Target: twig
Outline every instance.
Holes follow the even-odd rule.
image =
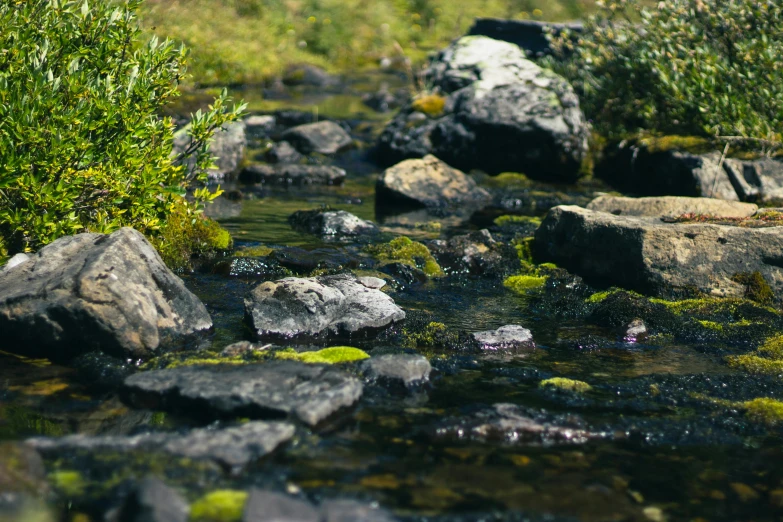
[[[712,188],[710,192],[710,197],[715,197],[715,190],[718,178],[720,174],[723,170],[723,165],[728,152],[730,147],[730,142],[727,142],[725,146],[721,157],[715,174]]]

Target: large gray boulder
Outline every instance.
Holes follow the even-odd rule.
[[[212,140],[208,146],[209,152],[215,159],[215,168],[208,171],[209,179],[220,180],[229,178],[235,173],[242,162],[247,147],[246,124],[243,120],[226,124],[215,132]],[[188,134],[189,125],[177,131],[174,136],[173,150],[174,154],[178,155],[188,150],[191,140]],[[192,168],[195,163],[195,159],[192,155],[180,161],[188,168]]]
[[[302,336],[333,335],[348,335],[379,330],[405,318],[405,313],[396,305],[391,297],[351,274],[309,278],[287,278],[272,282],[265,282],[256,287],[245,301],[245,314],[259,338],[292,338]]]
[[[205,307],[165,265],[156,251],[140,233],[130,228],[123,228],[109,235],[87,233],[62,238],[45,247],[26,261],[0,273],[0,330],[4,349],[25,355],[47,357],[56,360],[67,360],[79,354],[97,350],[122,358],[139,359],[155,355],[165,348],[178,345],[195,334],[212,328],[212,321]]]
[[[426,73],[426,80],[433,90],[446,97],[443,112],[434,112],[428,116],[416,115],[416,101],[405,107],[386,128],[379,139],[378,149],[381,159],[391,164],[401,160],[433,154],[460,170],[480,169],[489,173],[522,172],[533,178],[572,181],[578,177],[582,160],[587,150],[587,125],[576,95],[566,80],[528,60],[524,52],[516,45],[481,36],[467,36],[458,40],[434,57]]]
[[[264,364],[191,366],[143,372],[127,378],[121,391],[123,400],[133,406],[164,410],[203,419],[247,417],[252,418],[278,418],[288,416],[313,426],[339,410],[352,405],[361,397],[363,389],[361,381],[333,367],[289,361],[276,361]]]
[[[783,291],[783,227],[767,227],[731,226],[708,223],[686,223],[666,222],[654,217],[620,216],[573,206],[560,206],[552,208],[535,234],[535,253],[543,261],[551,261],[587,279],[648,293],[659,293],[678,288],[695,288],[708,294],[719,296],[742,296],[745,292],[745,286],[732,280],[736,274],[759,271],[775,292]]]
[[[606,212],[616,215],[631,216],[664,217],[674,218],[688,214],[693,214],[729,218],[745,218],[753,216],[758,210],[758,206],[754,204],[708,198],[670,196],[637,198],[613,196],[599,196],[590,202],[586,208],[592,210]]]

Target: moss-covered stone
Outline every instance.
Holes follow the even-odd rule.
[[[503,283],[505,287],[518,294],[525,295],[531,291],[540,289],[546,284],[547,278],[546,276],[529,275],[517,275],[507,278]]]
[[[194,522],[233,522],[241,520],[244,507],[248,496],[247,492],[234,490],[217,490],[207,494],[193,503],[191,507],[190,520]]]
[[[539,227],[542,222],[542,218],[533,216],[513,215],[502,215],[494,220],[494,224],[498,226],[505,226],[505,225],[521,223],[526,224],[531,224]]]
[[[58,470],[53,472],[48,476],[55,489],[63,495],[69,497],[77,497],[83,495],[87,484],[83,476],[80,472],[73,470]]]
[[[411,105],[412,109],[425,114],[431,117],[436,117],[441,115],[445,109],[446,98],[439,94],[435,93],[426,93],[418,96],[414,99]]]
[[[766,340],[754,353],[730,356],[726,357],[726,361],[729,367],[742,370],[752,374],[767,375],[783,375],[783,335],[776,335]]]
[[[265,359],[269,356],[263,351],[251,351],[241,355],[231,356],[223,356],[216,352],[208,351],[193,351],[189,352],[176,352],[168,353],[152,359],[141,366],[141,369],[146,370],[173,368],[187,366],[229,364],[239,365]]]
[[[650,153],[663,152],[673,150],[688,152],[696,154],[706,153],[714,150],[714,146],[711,141],[703,137],[693,136],[665,135],[667,136],[648,136],[639,137],[636,141],[638,145],[645,147]]]
[[[302,352],[297,352],[291,348],[276,352],[275,357],[279,359],[294,360],[310,364],[336,364],[360,361],[370,357],[367,353],[357,348],[344,346],[332,347],[316,351]]]
[[[742,403],[742,406],[745,408],[747,417],[755,421],[762,422],[771,425],[775,425],[780,424],[783,419],[783,401],[767,398],[758,398]]]
[[[195,258],[213,256],[220,252],[228,251],[232,247],[233,241],[229,232],[223,228],[216,222],[202,215],[188,215],[183,204],[181,210],[174,211],[158,234],[149,239],[158,251],[166,264],[174,271],[187,271],[192,270]]]
[[[738,273],[733,276],[732,280],[745,286],[745,298],[746,298],[764,305],[772,305],[774,298],[774,293],[760,272],[756,271],[751,273]]]
[[[440,277],[445,275],[443,271],[427,247],[423,244],[412,240],[404,235],[384,244],[374,245],[367,247],[367,251],[377,260],[383,263],[402,263],[422,270],[428,277]]]
[[[587,383],[582,381],[559,377],[549,378],[538,383],[540,388],[556,388],[556,389],[580,393],[589,392],[593,387]]]

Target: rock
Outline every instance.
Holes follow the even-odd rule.
[[[132,376],[125,381],[122,399],[134,406],[166,410],[198,417],[219,418],[226,417],[275,418],[291,416],[313,426],[343,408],[353,405],[362,395],[362,383],[335,368],[290,361],[276,361],[263,364],[192,366],[144,372]]]
[[[483,36],[515,44],[525,51],[529,57],[540,57],[555,54],[548,37],[549,32],[557,36],[567,29],[575,38],[583,33],[583,24],[579,22],[572,22],[563,24],[528,20],[517,20],[490,18],[477,18],[467,34],[473,36]]]
[[[26,442],[45,455],[78,450],[83,450],[91,453],[99,451],[124,452],[132,451],[159,452],[201,460],[211,460],[229,469],[240,468],[270,453],[293,437],[295,429],[290,423],[254,421],[234,427],[218,429],[195,429],[187,433],[146,433],[129,436],[115,435],[92,436],[81,434],[55,438],[31,438]],[[166,381],[161,372],[176,372],[176,370],[157,370],[137,374],[126,380],[126,392],[150,399],[155,396],[155,384],[159,386],[158,393],[166,393],[161,389],[170,383],[169,393],[189,393],[193,386],[178,388],[172,384],[173,378]],[[164,407],[172,403],[182,406],[177,414],[185,414],[188,406],[200,408],[215,407],[210,394],[218,385],[204,382],[203,367],[192,366],[177,369],[190,371],[196,382],[208,388],[201,393],[204,401],[201,405],[189,403],[186,396],[158,398],[162,401],[160,405]],[[225,395],[223,402],[237,404],[243,399]],[[241,407],[235,407],[236,417],[244,414]],[[234,368],[245,368],[241,366],[230,365]],[[235,383],[238,389],[242,383]],[[225,410],[230,404],[224,404]]]
[[[247,147],[246,126],[244,121],[226,123],[222,128],[215,132],[214,136],[208,147],[211,154],[215,159],[215,168],[208,172],[211,179],[219,180],[227,178],[236,171],[243,159]],[[174,136],[173,149],[174,154],[178,155],[186,151],[190,143],[190,138],[188,134],[189,124],[176,132]],[[191,156],[187,158],[178,158],[180,164],[184,164],[188,170],[195,165],[195,158]]]
[[[47,504],[51,491],[47,481],[45,465],[37,451],[26,444],[15,442],[0,442],[0,521],[6,522],[19,521],[52,521],[57,519]]]
[[[190,509],[185,499],[175,490],[169,487],[157,477],[149,476],[140,481],[133,489],[124,502],[117,516],[117,522],[187,522],[189,517]]]
[[[329,335],[348,335],[381,329],[405,318],[405,314],[389,296],[378,290],[366,287],[352,274],[309,278],[287,278],[274,282],[266,282],[256,287],[245,301],[246,316],[259,338],[271,337],[287,339],[302,336]]]
[[[361,276],[356,279],[363,285],[368,288],[375,289],[379,290],[386,286],[386,281],[380,278],[369,276]]]
[[[64,360],[97,349],[115,357],[136,359],[154,356],[165,348],[181,344],[185,339],[212,328],[211,319],[204,306],[165,265],[156,251],[140,233],[130,228],[123,228],[109,235],[87,233],[61,238],[45,247],[25,263],[0,273],[0,329],[3,333],[4,348],[24,355]]]
[[[296,126],[283,133],[282,138],[292,144],[297,150],[303,154],[308,154],[315,152],[322,154],[334,154],[352,145],[353,142],[349,134],[338,124],[329,120],[319,122]]]
[[[525,348],[535,348],[532,333],[527,329],[518,325],[507,325],[493,331],[483,331],[472,334],[475,341],[478,342],[483,350],[501,350]]]
[[[309,502],[289,497],[281,493],[274,492],[257,489],[252,489],[249,493],[242,517],[242,522],[321,522],[322,518],[317,510]]]
[[[271,259],[268,257],[239,257],[219,262],[213,268],[213,273],[221,274],[232,277],[251,278],[258,278],[266,280],[273,280],[292,275],[291,271],[284,267],[275,259]]]
[[[780,292],[783,288],[783,227],[758,228],[730,226],[707,223],[666,223],[657,218],[621,216],[570,206],[562,206],[551,209],[535,235],[534,250],[540,260],[553,262],[589,280],[611,284],[645,293],[665,293],[672,289],[693,288],[714,296],[744,296],[745,286],[732,280],[736,274],[759,271],[774,291]]]
[[[394,93],[390,92],[387,87],[383,87],[378,92],[365,94],[361,99],[364,104],[377,112],[384,113],[398,109],[410,100],[409,90],[401,89]]]
[[[386,511],[377,507],[377,505],[372,505],[350,500],[341,500],[327,500],[322,503],[320,507],[323,522],[392,522],[396,519]]]
[[[624,342],[633,343],[644,340],[648,334],[647,326],[643,320],[637,318],[630,322],[622,331],[622,338]]]
[[[674,218],[687,214],[693,214],[732,218],[744,218],[752,216],[758,211],[758,207],[754,204],[708,198],[668,196],[635,198],[610,196],[600,196],[589,203],[586,209],[625,216],[667,217]]]
[[[329,270],[333,271],[348,268],[358,268],[360,265],[360,260],[346,252],[337,249],[325,248],[319,248],[310,250],[306,250],[298,247],[283,247],[274,251],[270,256],[279,263],[279,265],[297,273],[309,273],[317,269]]]
[[[747,161],[732,159],[725,160],[724,167],[735,190],[741,200],[763,202],[777,201],[783,199],[783,161],[777,158],[765,158],[757,160]]]
[[[345,170],[332,166],[308,165],[250,165],[242,170],[239,175],[239,181],[248,184],[262,183],[277,184],[307,185],[311,184],[324,185],[341,185],[346,176]]]
[[[18,253],[10,258],[5,265],[0,267],[0,273],[11,269],[31,259],[30,255],[23,253]]]
[[[69,365],[77,371],[81,382],[91,390],[100,391],[116,390],[126,378],[137,371],[136,365],[126,359],[120,359],[96,350],[76,357],[70,361]]]
[[[233,343],[225,347],[220,353],[220,357],[235,357],[245,355],[245,354],[255,352],[260,350],[260,347],[250,342],[246,341],[241,341],[239,342]]]
[[[380,232],[376,225],[369,221],[361,219],[346,211],[337,211],[311,210],[309,211],[298,211],[291,215],[288,220],[292,227],[324,238],[333,237],[371,236],[376,235]]]
[[[446,209],[461,210],[466,207],[479,207],[491,201],[490,193],[477,186],[474,180],[460,171],[451,167],[434,156],[428,155],[421,159],[409,159],[385,170],[378,180],[376,186],[376,202],[380,205],[411,207],[422,207],[430,209]]]
[[[330,87],[339,84],[339,79],[331,75],[321,68],[310,64],[295,64],[288,67],[285,72],[282,79],[284,84],[290,86]]]
[[[372,381],[384,381],[392,385],[401,385],[408,388],[428,382],[432,368],[426,357],[420,355],[398,354],[389,354],[369,358],[362,363],[363,373]]]
[[[297,164],[306,157],[301,154],[287,141],[282,141],[277,143],[266,153],[265,158],[269,163],[276,164]]]
[[[579,175],[582,161],[587,151],[587,124],[575,93],[566,80],[528,60],[524,52],[516,45],[480,36],[468,36],[459,39],[432,59],[424,77],[435,93],[439,93],[446,98],[429,108],[423,99],[415,100],[403,109],[385,129],[379,139],[378,150],[381,160],[389,163],[432,154],[460,170],[479,169],[491,174],[506,172],[523,172],[532,178],[573,182]],[[431,113],[426,119],[414,123],[409,119],[420,108]]]
[[[248,117],[244,120],[247,134],[256,137],[262,137],[267,135],[273,131],[277,123],[276,118],[271,115],[253,115]]]
[[[495,241],[490,232],[485,229],[464,235],[454,237],[448,240],[435,240],[427,243],[428,248],[446,273],[450,275],[459,274],[501,276],[519,271],[519,259],[515,249],[509,244],[502,242]]]

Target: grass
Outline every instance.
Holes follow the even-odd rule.
[[[528,18],[554,21],[576,19],[594,8],[595,0],[465,0],[458,2],[447,0],[378,0],[371,2],[360,0],[146,0],[141,11],[141,23],[147,32],[181,41],[191,48],[191,72],[196,86],[257,83],[281,74],[289,63],[310,63],[334,71],[344,71],[366,66],[376,66],[381,58],[398,58],[401,50],[416,63],[422,61],[429,52],[444,47],[453,39],[465,33],[476,17]]]

